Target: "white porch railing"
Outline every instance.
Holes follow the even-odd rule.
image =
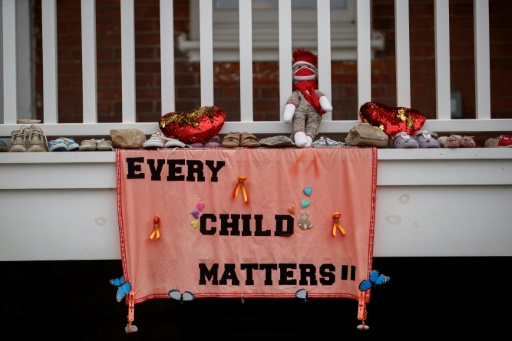
[[[121,0],[122,62],[122,123],[98,123],[97,94],[95,0],[81,1],[83,104],[83,124],[63,124],[58,122],[58,98],[56,0],[45,0],[42,5],[42,15],[44,91],[44,118],[41,126],[48,136],[74,136],[109,135],[112,128],[135,127],[149,134],[155,131],[156,123],[136,122],[134,11],[134,0]],[[451,119],[450,76],[449,21],[449,0],[435,0],[436,83],[437,117],[427,121],[425,128],[435,131],[464,132],[512,131],[512,119],[491,119],[490,99],[489,10],[488,0],[474,1],[475,62],[476,86],[475,91],[476,119]],[[2,0],[3,26],[3,71],[4,93],[3,122],[0,126],[0,137],[9,137],[12,130],[18,129],[18,87],[16,67],[18,61],[17,50],[16,0]],[[241,122],[226,121],[221,133],[250,130],[255,133],[289,133],[290,126],[282,122],[253,122],[252,93],[252,50],[250,25],[240,25],[240,90]],[[173,0],[160,0],[161,93],[162,115],[175,110],[174,43],[173,23],[168,17],[173,17]],[[396,81],[397,89],[396,102],[405,107],[411,107],[411,91],[409,43],[409,2],[405,0],[395,0],[396,48]],[[357,0],[357,48],[358,104],[372,100],[371,85],[370,0]],[[212,15],[212,0],[200,0],[201,105],[210,105],[214,103]],[[280,101],[283,108],[291,89],[291,13],[291,0],[279,0],[279,45]],[[328,96],[332,96],[331,67],[330,5],[328,0],[318,0],[318,49],[322,51],[319,57],[319,86]],[[353,120],[332,120],[332,113],[324,115],[320,133],[347,133],[358,120],[356,107]],[[251,1],[240,1],[240,22],[251,21]]]
[[[512,221],[512,148],[482,148],[449,150],[443,148],[434,150],[379,149],[379,161],[375,245],[375,256],[512,256],[512,231],[508,222]],[[21,260],[114,259],[120,257],[115,200],[115,154],[111,152],[78,152],[74,153],[0,153],[0,261]],[[41,127],[48,136],[108,136],[111,129],[137,128],[149,135],[158,129],[157,123],[136,122],[135,107],[134,0],[121,0],[122,46],[122,123],[98,123],[97,112],[95,2],[90,0],[81,1],[83,68],[83,123],[59,123],[56,45],[56,0],[44,0],[42,8],[44,79],[44,118]],[[512,132],[512,119],[492,119],[490,103],[489,36],[489,0],[474,0],[475,24],[476,118],[451,120],[448,0],[436,0],[435,5],[437,119],[428,119],[425,128],[440,132]],[[4,101],[0,137],[9,138],[12,130],[19,129],[18,90],[16,71],[16,0],[2,0]],[[253,122],[251,37],[250,28],[240,28],[240,74],[241,122],[225,122],[221,134],[231,131],[247,131],[269,134],[288,134],[291,128],[283,122]],[[160,0],[160,12],[162,17],[160,30],[162,114],[175,110],[174,50],[172,21],[173,1]],[[397,104],[410,107],[411,97],[408,0],[396,0],[396,58]],[[371,100],[370,0],[357,0],[358,48],[358,100],[360,104]],[[201,105],[213,104],[213,79],[211,0],[200,0],[201,32]],[[279,0],[279,39],[280,101],[283,108],[291,87],[291,0]],[[318,0],[318,5],[324,16],[318,21],[319,70],[320,88],[331,96],[330,61],[329,5],[327,1]],[[354,119],[334,121],[329,113],[325,115],[319,133],[346,133],[359,121],[354,107]],[[249,1],[240,1],[240,21],[249,21],[251,16]]]

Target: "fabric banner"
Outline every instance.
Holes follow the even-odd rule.
[[[169,298],[169,291],[193,293],[194,297],[270,297],[280,298],[295,297],[298,291],[306,292],[308,297],[358,299],[360,282],[368,277],[372,264],[377,162],[377,148],[347,148],[259,149],[208,149],[116,150],[118,218],[124,281],[129,283],[135,304],[155,298]]]

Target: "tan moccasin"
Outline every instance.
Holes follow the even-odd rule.
[[[260,147],[261,145],[257,137],[251,133],[247,132],[243,132],[241,135],[241,146],[244,147],[251,148]]]
[[[235,148],[240,146],[240,133],[236,132],[230,132],[223,138],[222,145],[223,147],[230,148]]]

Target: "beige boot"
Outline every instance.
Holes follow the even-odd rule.
[[[19,130],[15,130],[11,132],[11,144],[9,150],[9,152],[26,152],[27,150],[26,144],[27,138],[28,133],[30,129],[28,126],[21,126]]]
[[[45,136],[43,131],[39,126],[31,125],[28,131],[26,142],[26,148],[28,152],[46,152],[49,150],[46,136]]]

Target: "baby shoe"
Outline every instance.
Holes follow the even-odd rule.
[[[96,150],[99,151],[113,151],[112,141],[111,140],[99,139],[101,140],[96,140]]]
[[[62,138],[66,144],[66,147],[67,151],[76,151],[80,148],[79,147],[78,143],[75,142],[73,138],[64,138],[66,137]]]
[[[81,143],[79,147],[79,151],[94,151],[96,150],[97,142],[95,139],[89,139],[87,140],[83,140]]]
[[[6,142],[2,140],[0,140],[0,152],[8,152],[9,148]]]
[[[66,143],[63,138],[60,138],[56,139],[49,141],[49,148],[51,152],[63,151],[67,151],[67,148]]]
[[[241,136],[239,132],[230,132],[223,138],[222,142],[222,146],[228,148],[232,148],[239,147],[240,145],[240,138]]]
[[[392,147],[395,148],[419,148],[419,144],[417,140],[414,139],[409,135],[405,132],[400,132],[393,136],[392,141]]]
[[[476,143],[473,138],[472,136],[462,136],[459,141],[460,145],[460,147],[465,148],[474,148],[476,147]]]
[[[437,136],[437,133],[426,130],[419,130],[421,131],[417,131],[414,135],[414,139],[418,141],[419,147],[420,148],[440,148],[440,142],[436,140],[433,136]]]
[[[443,148],[458,148],[460,147],[460,143],[458,138],[454,135],[450,135],[452,136],[443,136],[438,138],[439,143],[440,143]]]
[[[315,140],[312,144],[312,146],[319,147],[338,147],[343,146],[346,144],[345,143],[340,141],[336,141],[325,136],[321,136],[319,139]]]
[[[484,146],[486,148],[495,148],[512,147],[512,135],[505,135],[503,134],[496,138],[490,138],[485,141]]]
[[[241,135],[241,140],[240,144],[242,147],[251,148],[260,147],[261,145],[258,138],[253,134],[249,132],[242,132]]]
[[[152,134],[150,138],[143,143],[142,147],[146,149],[157,148],[163,148],[165,143],[166,143],[166,139],[165,138],[161,132],[156,132]]]
[[[512,135],[500,135],[498,143],[498,147],[512,147]]]

